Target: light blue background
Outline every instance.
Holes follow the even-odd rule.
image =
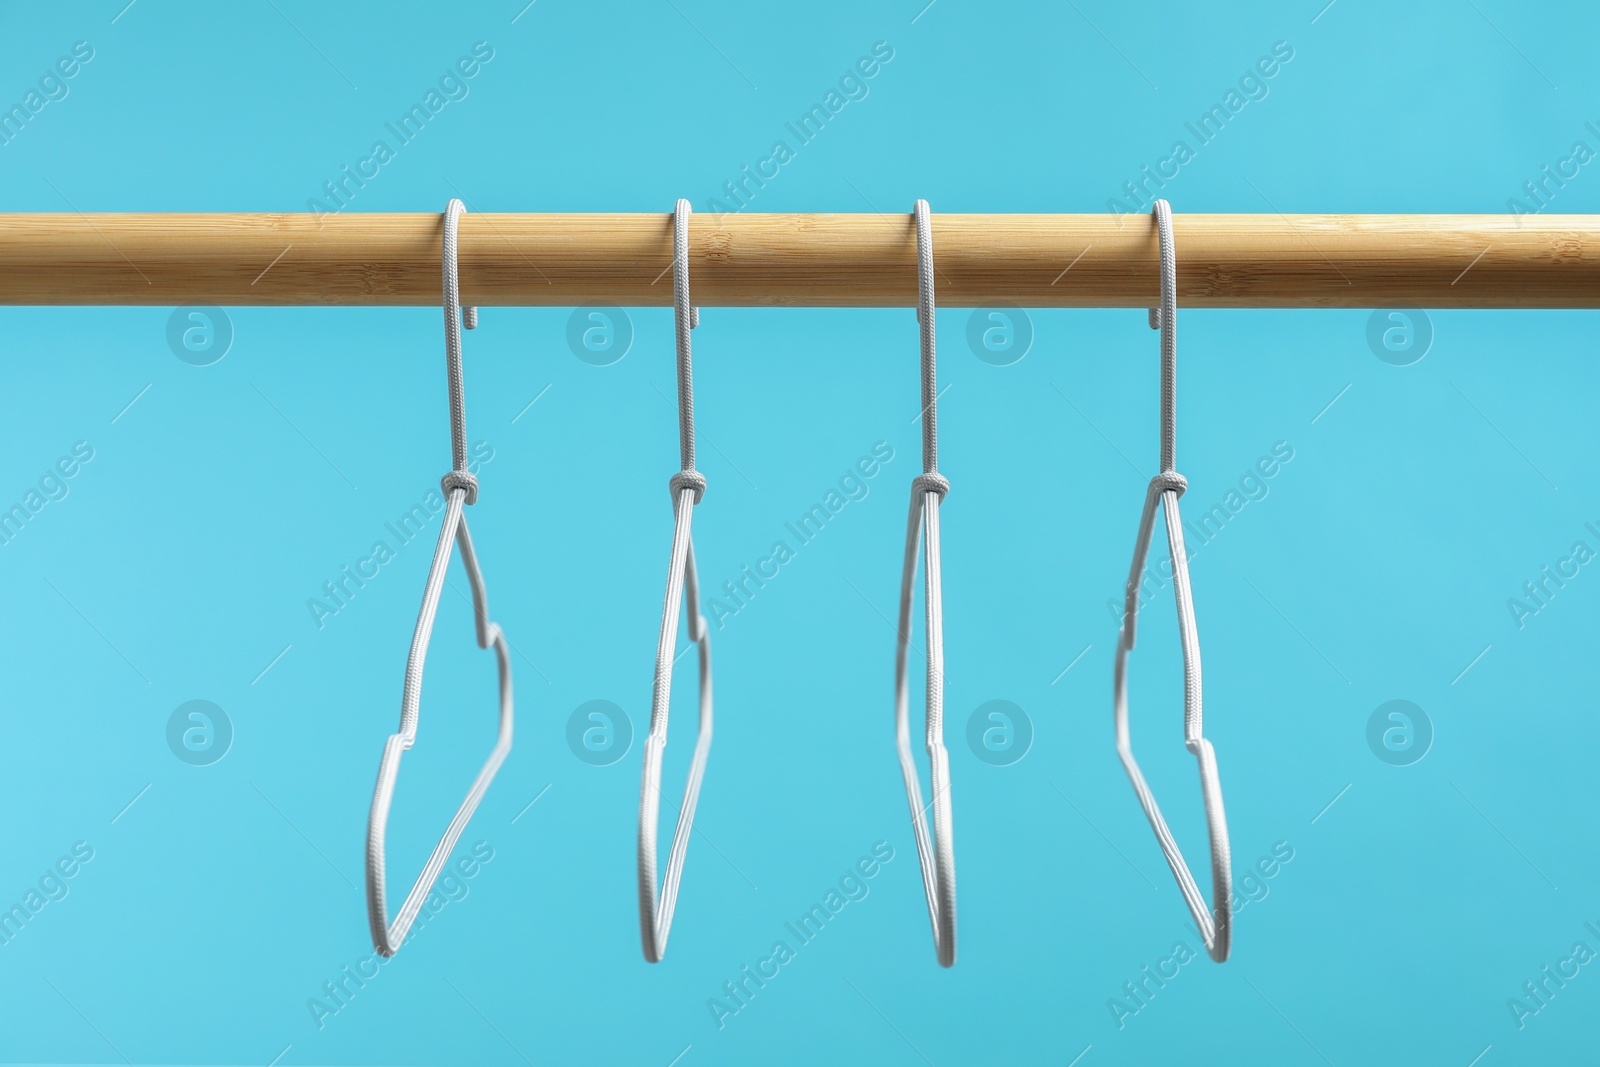
[[[463,839],[495,851],[468,889],[320,1028],[307,1001],[370,951],[361,888],[366,810],[381,744],[395,727],[404,661],[435,526],[318,631],[305,602],[436,484],[450,457],[437,309],[231,309],[233,350],[209,368],[181,363],[164,340],[170,308],[4,308],[0,504],[10,507],[80,439],[95,456],[0,554],[5,744],[0,747],[0,905],[17,901],[79,840],[95,856],[0,954],[0,1060],[60,1063],[1019,1063],[1543,1063],[1592,1059],[1600,1025],[1600,965],[1587,965],[1520,1030],[1506,1002],[1600,924],[1593,663],[1600,581],[1587,566],[1519,631],[1505,603],[1600,520],[1593,312],[1434,312],[1432,351],[1407,368],[1374,357],[1363,311],[1182,313],[1179,463],[1197,516],[1282,440],[1295,456],[1193,561],[1208,715],[1226,789],[1237,876],[1283,841],[1295,855],[1239,915],[1232,961],[1193,960],[1119,1029],[1108,1000],[1181,941],[1200,948],[1111,745],[1112,616],[1156,449],[1157,342],[1140,311],[1036,311],[1027,358],[995,368],[966,345],[967,309],[940,311],[947,701],[961,895],[959,964],[936,966],[892,738],[892,631],[908,485],[917,468],[917,331],[910,311],[707,311],[695,338],[701,465],[712,485],[694,523],[702,571],[713,589],[756,560],[878,440],[895,460],[716,637],[717,731],[670,947],[659,967],[640,960],[633,870],[639,766],[671,520],[664,482],[677,466],[669,311],[637,310],[627,358],[600,369],[567,348],[567,309],[488,309],[466,342],[469,436],[494,448],[471,519],[498,619],[516,648],[517,745]],[[0,155],[0,204],[8,211],[298,211],[481,39],[496,57],[354,200],[353,211],[434,211],[459,194],[474,211],[663,211],[683,195],[700,210],[881,40],[895,58],[753,201],[751,210],[997,212],[1097,211],[1280,40],[1295,56],[1164,191],[1181,212],[1498,212],[1600,118],[1594,12],[1574,2],[1524,9],[1503,0],[1203,5],[831,3],[777,7],[668,0],[601,6],[563,3],[380,4],[97,2],[0,5],[0,103],[10,104],[78,40],[94,58]],[[445,590],[415,749],[405,762],[389,834],[396,882],[416,870],[493,740],[493,678],[461,596]],[[1183,751],[1175,623],[1158,598],[1132,665],[1135,745],[1191,860],[1205,853],[1193,760]],[[720,1031],[706,1005],[880,840],[896,852],[870,886]],[[567,749],[567,716],[593,698],[624,707],[637,735],[625,759],[596,769]],[[193,768],[167,748],[167,717],[192,698],[222,705],[237,734],[221,762]],[[967,716],[993,698],[1024,707],[1037,735],[1020,763],[994,768],[966,746]],[[1424,707],[1436,737],[1421,763],[1390,767],[1367,747],[1367,717],[1391,698]],[[679,668],[667,792],[676,796],[692,745],[693,666]],[[1586,167],[1550,210],[1600,210],[1600,174]]]

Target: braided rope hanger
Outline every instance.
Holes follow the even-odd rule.
[[[448,502],[415,629],[405,673],[400,728],[385,744],[368,821],[366,884],[370,928],[376,950],[386,958],[397,952],[471,817],[511,747],[513,727],[512,677],[507,645],[498,624],[490,621],[484,584],[463,509],[477,500],[478,485],[468,468],[460,327],[476,328],[476,309],[460,307],[457,246],[458,221],[465,208],[459,199],[451,199],[444,216],[443,255],[443,293],[453,466],[440,482]],[[499,732],[493,749],[429,858],[392,924],[388,923],[386,902],[385,831],[402,754],[413,746],[418,726],[424,666],[454,539],[471,586],[478,647],[496,651],[499,682]]]
[[[943,658],[939,507],[950,485],[937,471],[937,410],[934,279],[929,205],[919,198],[914,207],[918,270],[918,318],[920,326],[923,472],[912,483],[897,630],[895,685],[896,742],[908,800],[938,961],[947,968],[955,962],[956,893],[949,758],[943,742]],[[931,840],[909,733],[908,652],[918,555],[926,543],[924,603],[927,641],[926,714],[926,747],[930,761],[933,819]]]
[[[681,470],[668,481],[676,517],[656,660],[650,728],[645,745],[641,789],[637,866],[642,947],[647,962],[660,962],[666,948],[713,730],[711,645],[709,630],[700,611],[698,581],[691,531],[693,509],[703,497],[707,480],[695,468],[694,410],[690,329],[698,325],[698,309],[691,304],[688,268],[688,217],[692,209],[687,200],[679,199],[673,213],[673,279]],[[698,645],[699,675],[699,721],[698,734],[663,880],[657,890],[657,844],[663,755],[667,742],[672,674],[678,630],[680,601],[685,609],[690,639]]]
[[[1227,825],[1214,749],[1202,733],[1202,694],[1200,650],[1178,503],[1187,482],[1175,469],[1176,269],[1170,207],[1166,200],[1157,200],[1153,208],[1160,248],[1160,307],[1149,312],[1150,327],[1160,329],[1161,375],[1160,470],[1148,486],[1125,594],[1124,621],[1114,663],[1114,713],[1118,754],[1211,958],[1219,963],[1227,960],[1231,945],[1231,862]],[[1162,505],[1171,559],[1184,671],[1184,732],[1186,749],[1197,758],[1210,844],[1213,908],[1208,910],[1190,870],[1136,762],[1129,737],[1127,702],[1127,659],[1134,646],[1140,585],[1153,532],[1157,504]]]

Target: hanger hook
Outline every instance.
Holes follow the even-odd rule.
[[[465,424],[461,326],[474,330],[477,323],[476,308],[461,306],[458,268],[459,220],[466,210],[461,200],[452,198],[448,203],[444,217],[442,246],[443,302],[446,338],[447,372],[451,416],[452,470],[446,477],[445,492],[457,483],[467,489],[468,505],[475,503],[477,496],[476,478],[468,471],[467,442]]]

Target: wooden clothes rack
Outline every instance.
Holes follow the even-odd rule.
[[[0,214],[0,305],[435,305],[441,301],[441,214]],[[1600,216],[1175,214],[1180,308],[1319,308],[1415,306],[1431,308],[1600,308]],[[916,303],[916,260],[911,213],[899,214],[695,214],[690,221],[690,267],[696,303],[704,306],[909,307]],[[1152,305],[1158,289],[1157,231],[1148,216],[1088,214],[943,214],[932,218],[937,295],[940,306],[1141,307]],[[671,214],[483,214],[467,213],[459,225],[462,302],[478,306],[670,305]]]

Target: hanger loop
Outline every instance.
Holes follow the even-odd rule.
[[[1176,270],[1169,203],[1157,199],[1153,210],[1160,248],[1160,305],[1149,312],[1150,326],[1160,329],[1161,374],[1160,471],[1148,485],[1125,595],[1123,626],[1114,663],[1114,713],[1118,754],[1211,958],[1220,963],[1228,958],[1231,946],[1231,864],[1228,831],[1214,749],[1202,732],[1202,695],[1200,650],[1178,500],[1186,488],[1186,480],[1175,470]],[[1135,642],[1139,594],[1158,504],[1163,511],[1171,560],[1184,672],[1184,733],[1186,749],[1197,758],[1210,844],[1213,907],[1208,910],[1187,864],[1133,755],[1129,734],[1127,702],[1127,660]]]
[[[667,584],[656,658],[650,728],[645,744],[641,788],[637,865],[642,948],[647,962],[660,962],[666,949],[713,731],[711,641],[706,622],[700,611],[697,571],[691,533],[692,512],[706,491],[706,478],[695,469],[694,411],[690,330],[699,324],[698,309],[691,305],[688,266],[688,217],[692,210],[688,200],[679,199],[673,214],[674,256],[674,306],[681,470],[669,480],[675,516]],[[685,609],[690,639],[698,646],[699,678],[699,719],[698,734],[663,880],[657,888],[657,845],[663,756],[667,741],[672,677],[681,603]]]
[[[938,509],[949,489],[949,481],[937,472],[937,410],[934,279],[929,205],[919,198],[914,208],[919,290],[917,316],[920,326],[923,473],[913,478],[898,616],[895,682],[896,742],[913,825],[938,963],[949,968],[956,960],[956,892],[950,771],[947,751],[943,742],[943,674],[942,605]],[[931,836],[910,741],[908,657],[917,562],[925,544],[926,560],[924,570],[925,631],[927,640],[926,737],[932,791],[933,827]]]
[[[508,647],[499,626],[490,620],[485,586],[463,510],[477,499],[477,481],[467,469],[467,460],[460,328],[464,319],[468,329],[476,327],[475,309],[460,308],[457,260],[457,227],[464,205],[452,198],[444,215],[443,259],[443,293],[453,466],[441,481],[447,504],[406,666],[399,731],[389,737],[382,756],[368,822],[366,884],[370,928],[376,950],[385,957],[393,956],[407,935],[455,845],[511,747],[513,728],[513,692]],[[402,755],[413,746],[417,734],[424,666],[450,557],[452,539],[458,547],[471,589],[478,646],[496,652],[499,683],[499,731],[494,747],[391,924],[387,919],[385,853],[386,826]]]

